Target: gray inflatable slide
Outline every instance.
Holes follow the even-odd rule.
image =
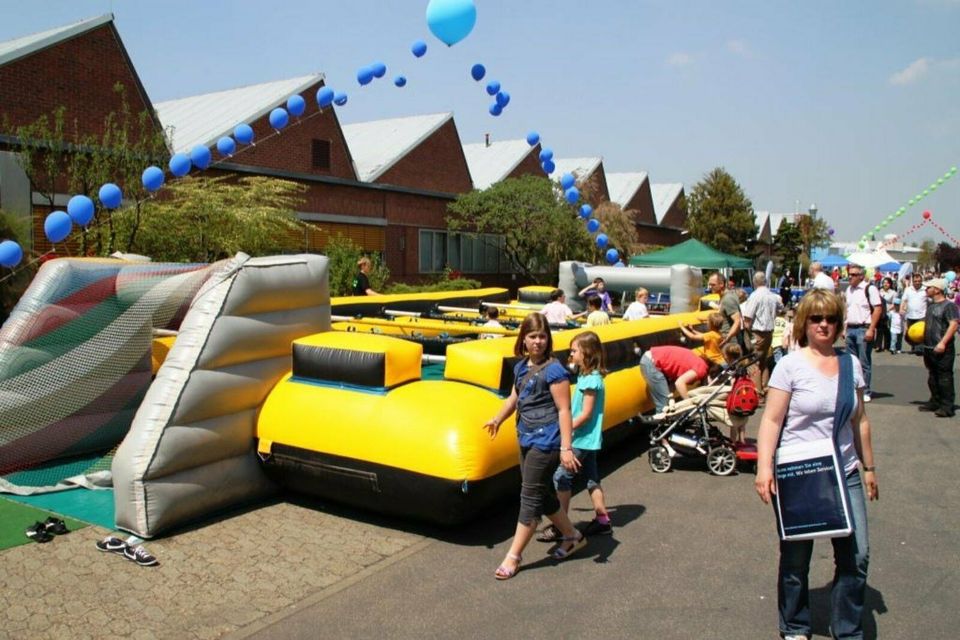
[[[112,467],[117,527],[146,538],[220,510],[271,494],[275,489],[257,462],[254,439],[257,412],[271,389],[291,367],[291,343],[294,339],[330,329],[330,303],[326,256],[304,255],[252,258],[238,253],[206,282],[194,299],[174,343],[135,416],[130,431],[117,450]]]

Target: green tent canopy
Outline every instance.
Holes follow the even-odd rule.
[[[722,268],[745,269],[753,268],[753,260],[723,253],[695,239],[689,239],[683,243],[654,252],[631,257],[628,263],[632,266],[671,266],[675,264],[685,264],[703,269],[707,268],[718,269]]]

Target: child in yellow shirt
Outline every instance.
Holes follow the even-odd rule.
[[[703,346],[695,348],[693,351],[710,362],[721,365],[725,363],[724,357],[720,347],[723,338],[720,332],[723,322],[723,317],[721,313],[715,312],[709,315],[707,320],[708,332],[700,332],[695,330],[690,327],[680,323],[680,328],[683,333],[688,339],[703,342]]]

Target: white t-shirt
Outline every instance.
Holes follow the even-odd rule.
[[[832,278],[823,272],[818,272],[814,277],[812,287],[818,289],[824,289],[832,292],[835,291],[835,284]]]
[[[623,320],[638,320],[644,318],[649,317],[649,312],[645,303],[634,301],[628,307],[623,316]]]
[[[547,304],[543,307],[542,312],[547,319],[548,323],[553,324],[566,324],[568,317],[573,316],[573,311],[569,306],[558,300],[556,300]]]
[[[911,285],[905,289],[902,299],[905,304],[905,318],[909,320],[925,319],[928,299],[924,288],[917,289]]]
[[[791,396],[781,441],[781,445],[786,445],[832,437],[834,417],[837,404],[838,378],[826,376],[813,366],[801,350],[786,354],[772,371],[769,383],[770,387],[789,392]],[[857,468],[858,463],[851,424],[847,422],[840,430],[838,441],[844,468],[847,474]],[[839,357],[850,357],[853,363],[854,389],[864,389],[865,384],[859,360],[848,353]],[[854,412],[858,401],[854,398]]]
[[[498,320],[491,319],[481,326],[485,327],[496,328],[503,328],[503,326]],[[504,336],[502,334],[492,333],[484,333],[479,336],[480,339],[490,339],[502,337]]]
[[[752,292],[742,309],[743,317],[752,319],[751,330],[765,332],[774,330],[774,326],[778,311],[782,306],[782,299],[764,286],[756,289]]]

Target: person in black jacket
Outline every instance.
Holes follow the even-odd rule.
[[[368,276],[372,264],[369,258],[365,256],[359,260],[357,264],[359,271],[352,284],[353,291],[353,295],[357,296],[370,295],[381,295],[371,288]]]

